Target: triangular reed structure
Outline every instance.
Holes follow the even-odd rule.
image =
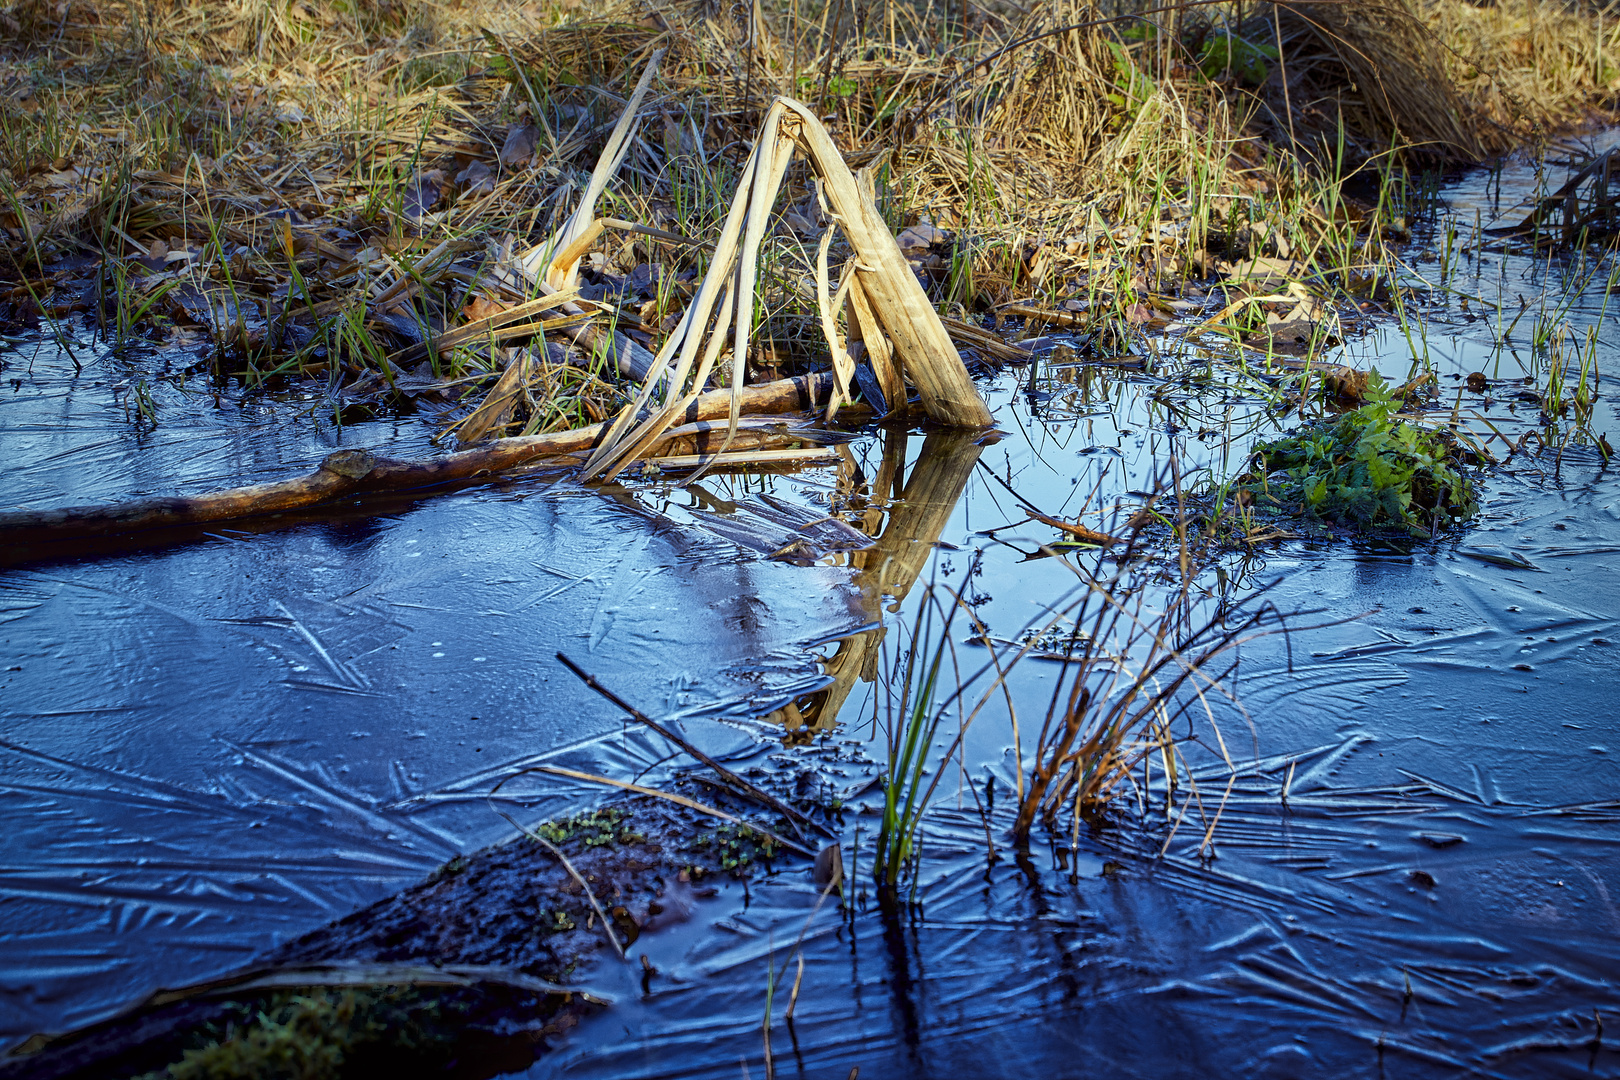
[[[735,428],[753,317],[758,252],[769,226],[770,213],[794,154],[803,152],[819,179],[818,191],[829,219],[845,232],[853,252],[836,293],[831,287],[828,259],[833,232],[823,233],[818,261],[818,296],[822,325],[833,360],[836,389],[827,411],[849,399],[848,388],[860,355],[868,356],[889,401],[903,401],[905,376],[917,387],[925,411],[937,422],[957,427],[987,427],[992,419],[945,328],[875,206],[870,174],[853,175],[826,129],[807,106],[779,97],[768,111],[744,169],[709,270],[689,308],[661,348],[636,400],[622,411],[586,466],[585,477],[612,477],[647,451],[701,392],[729,341],[731,349],[733,406],[723,453]],[[538,277],[542,264],[549,284],[560,289],[569,283],[592,227],[597,175],[585,199],[559,235],[525,259],[525,270]],[[629,137],[623,120],[596,170],[605,182]],[[837,317],[847,301],[849,342],[841,340]],[[626,117],[631,117],[650,76],[645,75]]]

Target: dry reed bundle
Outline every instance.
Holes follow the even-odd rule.
[[[1620,83],[1620,61],[1615,58],[1620,42],[1620,21],[1612,11],[1558,4],[1509,4],[1429,3],[1422,9],[1428,28],[1442,47],[1439,54],[1456,86],[1485,125],[1481,132],[1488,153],[1501,154],[1522,143],[1593,122],[1612,110]]]
[[[544,280],[553,290],[561,291],[577,286],[580,261],[605,229],[604,223],[596,217],[597,205],[609,181],[620,168],[629,149],[639,113],[663,54],[661,50],[652,54],[590,177],[587,188],[574,212],[548,241],[534,249],[522,262],[521,268],[528,277]]]
[[[769,215],[796,151],[802,151],[824,184],[820,192],[855,253],[833,300],[829,300],[830,229],[823,232],[817,268],[821,323],[833,361],[837,388],[828,412],[847,396],[857,357],[839,340],[835,317],[847,297],[853,312],[851,336],[864,343],[882,383],[898,392],[902,372],[916,384],[930,417],[954,426],[985,427],[992,421],[947,333],[875,206],[868,176],[859,184],[818,118],[802,103],[781,97],[767,113],[739,183],[708,272],[695,298],[661,349],[636,401],[624,410],[588,464],[584,475],[612,477],[646,451],[703,390],[729,339],[732,353],[731,384],[734,401],[740,393],[752,324],[758,252],[769,224]],[[659,409],[646,419],[637,418],[663,391]],[[734,405],[730,420],[734,426],[739,415]]]
[[[1020,39],[1046,34],[1010,67],[1010,74],[999,78],[986,69],[987,79],[974,89],[982,98],[985,125],[1004,149],[1024,160],[1088,172],[1111,129],[1116,126],[1117,106],[1108,99],[1117,82],[1116,61],[1107,48],[1102,25],[1081,26],[1094,9],[1089,5],[1067,0],[1035,9],[1030,19],[1015,31]],[[1094,185],[1098,178],[1092,174],[1086,180]],[[983,70],[995,65],[981,63]]]

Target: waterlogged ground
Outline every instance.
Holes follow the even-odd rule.
[[[884,708],[868,676],[891,663],[929,583],[963,587],[995,638],[1045,622],[1079,580],[1063,560],[1038,556],[1058,532],[1031,522],[998,477],[1047,514],[1072,516],[1155,486],[1172,451],[1188,475],[1234,467],[1252,434],[1276,429],[1261,385],[1221,362],[1168,359],[1159,371],[1049,361],[986,384],[1002,440],[884,431],[858,439],[841,469],[603,494],[541,475],[344,520],[0,572],[0,1032],[9,1038],[86,1022],[150,991],[210,976],[415,881],[448,857],[511,834],[484,796],[505,779],[503,807],[540,818],[602,795],[520,771],[543,761],[655,784],[679,763],[559,668],[561,648],[631,700],[742,764],[817,767],[827,793],[844,799],[850,904],[819,904],[808,867],[722,889],[679,928],[638,940],[653,969],[604,961],[588,979],[615,1002],[532,1067],[533,1077],[862,1076],[1620,1076],[1620,715],[1612,688],[1620,663],[1620,485],[1590,440],[1510,459],[1487,480],[1479,518],[1433,543],[1291,540],[1221,564],[1229,596],[1272,583],[1269,599],[1306,628],[1246,645],[1235,688],[1245,710],[1211,702],[1237,778],[1205,747],[1188,758],[1212,810],[1231,783],[1207,859],[1196,813],[1171,835],[1158,802],[1068,849],[1045,839],[1024,859],[1004,848],[1016,762],[1004,705],[983,714],[926,824],[917,905],[885,909],[867,888]],[[148,361],[86,355],[83,373],[49,344],[5,355],[3,504],[45,506],[222,486],[301,472],[336,445],[427,451],[423,425],[412,417],[336,430],[314,404],[162,383]],[[1489,251],[1445,270],[1453,294],[1425,309],[1423,326],[1353,337],[1342,358],[1405,380],[1415,353],[1433,362],[1444,396],[1480,435],[1542,427],[1518,380],[1542,375],[1530,332],[1543,311],[1598,339],[1600,367],[1620,371],[1604,269]],[[820,509],[859,489],[877,547],[810,567],[769,560],[781,505]],[[1508,210],[1535,182],[1527,169],[1454,183],[1447,198],[1465,230]],[[1043,715],[1057,666],[1026,659],[1007,684],[1025,726]],[[147,376],[161,422],[151,431],[123,417],[118,387]],[[783,1018],[801,936],[804,971],[791,1024]],[[1600,399],[1595,428],[1618,433],[1615,400]],[[988,655],[956,634],[964,668]],[[1487,396],[1465,388],[1474,371],[1493,380]],[[1412,267],[1438,284],[1440,263]]]
[[[0,811],[6,823],[0,886],[0,1027],[7,1037],[74,1026],[153,988],[196,981],[413,882],[446,860],[511,832],[484,798],[498,778],[544,761],[616,776],[640,775],[667,755],[624,731],[610,708],[555,662],[561,649],[630,699],[661,715],[726,715],[820,680],[805,640],[865,622],[831,569],[756,561],[725,542],[663,530],[600,494],[541,483],[482,490],[389,513],[256,535],[231,533],[153,552],[8,570],[0,578]],[[191,492],[299,472],[335,445],[390,445],[430,452],[419,420],[334,430],[273,406],[180,395],[161,401],[158,430],[138,434],[107,399],[119,362],[99,358],[76,377],[69,359],[50,346],[6,356],[7,504],[79,503],[180,487]],[[553,813],[581,797],[559,790]]]

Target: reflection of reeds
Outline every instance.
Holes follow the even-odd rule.
[[[939,430],[928,433],[908,475],[904,476],[906,432],[887,432],[882,463],[868,493],[870,510],[856,524],[875,535],[875,545],[850,554],[850,564],[857,570],[852,584],[859,589],[862,609],[871,623],[880,623],[886,606],[893,608],[909,594],[965,488],[982,451],[973,432]],[[835,725],[839,711],[858,681],[873,682],[877,677],[877,654],[886,634],[882,626],[845,638],[824,666],[834,682],[787,705],[772,716],[793,733],[805,730],[826,731]]]

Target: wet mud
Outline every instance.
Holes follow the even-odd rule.
[[[130,1076],[156,1072],[216,1048],[289,1000],[330,1000],[363,1016],[369,1008],[381,1019],[364,1040],[351,1040],[344,1028],[308,1032],[309,1075],[365,1075],[402,1066],[417,1074],[487,1077],[525,1068],[588,1013],[613,1003],[589,990],[598,968],[623,953],[634,961],[640,935],[680,927],[720,891],[712,882],[733,883],[794,860],[766,835],[659,798],[631,796],[603,807],[548,823],[514,840],[454,858],[411,887],[270,951],[240,972],[191,987],[160,991],[137,1007],[60,1039],[36,1039],[0,1065],[0,1075],[31,1080]],[[725,804],[738,817],[750,810],[687,777],[670,791]],[[245,1051],[238,1065],[269,1072],[296,1067]],[[644,990],[662,973],[644,959],[638,967]],[[337,1059],[318,1067],[322,1048]]]
[[[392,932],[451,963],[512,963],[562,979],[517,878],[476,900],[432,870],[513,833],[489,800],[529,824],[603,802],[603,790],[523,770],[544,763],[659,787],[689,765],[672,746],[623,721],[547,658],[559,649],[726,763],[842,807],[848,902],[825,903],[807,860],[783,862],[690,899],[690,918],[638,934],[631,963],[597,957],[581,985],[614,1002],[575,1025],[525,1071],[535,1077],[1074,1075],[1620,1076],[1620,714],[1612,703],[1620,662],[1620,482],[1594,441],[1508,453],[1482,479],[1478,517],[1431,540],[1319,533],[1216,559],[1210,589],[1231,596],[1265,585],[1296,631],[1244,646],[1232,703],[1209,703],[1234,769],[1208,740],[1185,748],[1205,816],[1178,822],[1150,782],[1101,823],[1008,851],[1019,750],[1005,723],[977,723],[924,823],[916,903],[882,903],[870,886],[884,679],[930,586],[962,588],[989,640],[1016,641],[1076,588],[1060,531],[1029,518],[1007,486],[1048,514],[1105,526],[1094,508],[1155,487],[1172,452],[1186,475],[1230,476],[1254,441],[1291,423],[1231,356],[1193,356],[1200,377],[1166,378],[1167,360],[1145,349],[1136,368],[1053,353],[983,384],[1000,440],[878,429],[847,445],[836,468],[592,491],[543,476],[399,507],[389,514],[0,572],[0,793],[9,827],[0,884],[0,1027],[9,1039],[91,1023],[151,991],[224,973],[258,958],[387,960]],[[1520,304],[1562,304],[1575,334],[1596,333],[1603,365],[1615,354],[1604,284],[1573,257],[1488,249],[1467,258],[1411,337],[1390,322],[1327,353],[1402,383],[1419,354],[1477,435],[1547,429],[1521,391],[1541,375],[1523,326],[1499,340]],[[32,506],[212,487],[295,472],[338,445],[314,419],[264,425],[264,449],[212,415],[149,434],[110,431],[71,367],[41,350],[31,374],[80,435],[5,425],[18,461],[5,502]],[[1451,183],[1450,212],[1506,215],[1533,169]],[[796,528],[834,510],[872,543],[776,559]],[[1057,665],[1028,659],[1007,678],[1006,696],[1021,718],[1044,715]],[[403,421],[344,431],[342,446],[420,437]],[[411,904],[434,897],[464,912],[412,924]],[[1606,383],[1592,419],[1595,433],[1620,431]],[[791,1022],[782,1003],[794,956],[805,959]],[[621,885],[633,921],[656,894]],[[1502,296],[1504,319],[1458,297]],[[189,446],[224,448],[183,466]]]

